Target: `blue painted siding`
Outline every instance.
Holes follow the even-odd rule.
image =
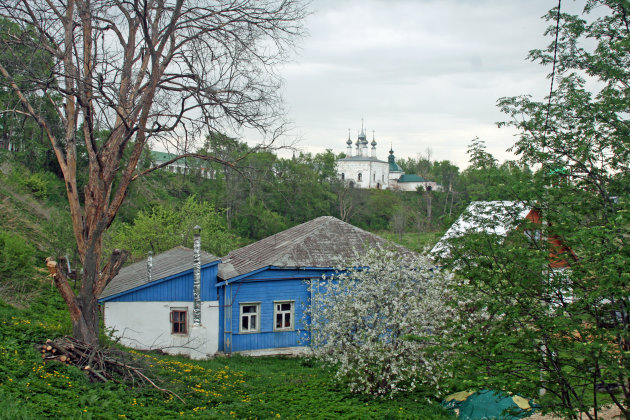
[[[217,301],[217,290],[216,286],[217,280],[218,265],[215,264],[201,269],[201,297],[202,301]]]
[[[225,330],[224,325],[225,319],[224,312],[225,314],[224,306],[225,308],[224,292],[223,294],[224,289],[220,287],[217,291],[219,306],[219,323],[218,327],[219,329],[219,333],[218,350],[226,352],[224,340]]]
[[[147,285],[142,286],[106,300],[122,302],[149,301],[193,301],[193,270],[191,269],[167,278]],[[202,301],[206,301],[217,300],[217,288],[216,288],[218,263],[213,263],[202,267],[201,273],[201,297]]]
[[[227,348],[223,336],[219,341],[219,348],[225,351],[238,351],[300,346],[306,345],[307,336],[304,330],[304,309],[309,303],[310,297],[306,278],[321,278],[322,273],[329,273],[330,270],[320,269],[286,270],[271,268],[226,286],[219,287],[220,294],[227,290],[229,299],[231,295],[232,304],[219,302],[225,312],[221,325],[228,331],[231,326],[232,333],[220,334],[231,340],[231,349]],[[240,303],[260,302],[260,332],[254,333],[240,333]],[[274,301],[294,301],[294,330],[274,332]],[[224,324],[226,318],[231,316],[231,322]]]

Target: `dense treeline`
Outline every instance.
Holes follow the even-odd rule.
[[[209,245],[208,251],[217,253],[246,242],[259,239],[322,215],[332,215],[370,231],[390,230],[401,236],[406,232],[430,232],[444,230],[471,200],[524,199],[533,172],[513,162],[498,163],[485,149],[482,141],[474,138],[469,149],[470,166],[462,172],[453,162],[432,160],[430,154],[398,161],[403,170],[437,182],[443,187],[435,191],[402,192],[353,189],[338,179],[335,167],[336,155],[331,151],[314,155],[300,153],[289,159],[280,158],[271,151],[252,149],[245,143],[214,132],[198,152],[211,154],[223,161],[236,162],[234,167],[208,162],[185,161],[187,169],[184,173],[154,172],[130,185],[125,205],[120,209],[106,240],[107,248],[127,246],[135,253],[144,253],[149,248],[160,251],[164,246],[176,244],[173,235],[169,241],[146,241],[144,245],[130,244],[148,226],[168,232],[177,231],[178,242],[186,246],[188,235],[174,220],[183,218],[188,197],[193,197],[201,208],[207,208],[212,215],[206,222],[213,226],[213,232],[224,230],[228,239]],[[18,99],[11,89],[0,90],[0,106],[6,110],[0,117],[0,149],[3,153],[1,158],[13,164],[5,169],[13,187],[29,192],[55,209],[56,215],[49,220],[53,249],[49,252],[57,256],[75,253],[61,172],[50,143],[32,119],[21,110]],[[15,78],[21,89],[50,121],[55,121],[55,100],[44,101],[35,81],[44,78],[51,58],[41,51],[36,54],[24,45],[18,52],[29,59],[33,69],[42,69],[41,72],[18,74]],[[89,163],[84,141],[76,141],[77,188],[81,195],[87,182]],[[150,149],[146,146],[138,167],[141,171],[153,164]],[[0,37],[9,36],[15,25],[7,20],[0,20]],[[108,138],[108,130],[97,130],[92,133],[94,143],[100,144]],[[15,58],[0,52],[0,62],[10,67]],[[212,174],[210,179],[200,176],[200,164]],[[50,125],[52,130],[61,133],[61,121]],[[123,165],[130,157],[123,154]],[[78,130],[76,135],[81,136],[84,130]]]
[[[485,149],[482,141],[473,140],[469,152],[471,165],[462,172],[453,162],[432,160],[430,154],[398,161],[406,173],[415,173],[442,185],[442,190],[429,192],[401,192],[352,189],[339,180],[335,168],[336,155],[331,151],[314,155],[298,154],[289,159],[280,158],[271,151],[251,149],[247,144],[218,133],[210,134],[199,152],[211,154],[223,161],[238,162],[234,167],[208,162],[184,161],[191,168],[183,173],[156,171],[131,184],[125,204],[119,211],[108,239],[108,247],[127,245],[129,238],[122,238],[123,231],[134,237],[131,227],[140,216],[159,226],[151,217],[166,212],[181,212],[188,197],[194,196],[199,205],[212,207],[217,217],[232,236],[250,240],[256,240],[322,215],[332,215],[371,231],[391,230],[401,235],[405,232],[427,232],[444,230],[471,200],[521,198],[532,175],[531,171],[512,162],[498,163]],[[13,162],[10,175],[17,187],[31,192],[39,199],[60,210],[67,211],[67,202],[60,169],[50,143],[40,128],[21,108],[16,94],[9,88],[0,91],[0,107],[5,110],[0,117],[0,150],[4,149],[4,159]],[[0,64],[15,68],[15,54],[24,55],[34,72],[15,73],[14,80],[29,99],[51,121],[50,128],[59,134],[64,130],[54,110],[61,104],[45,99],[37,83],[45,78],[52,58],[42,51],[32,51],[27,42],[12,54],[0,52]],[[77,188],[81,195],[88,180],[88,154],[83,141],[76,141]],[[68,216],[59,214],[59,239],[54,254],[72,253],[73,243]],[[17,30],[13,22],[2,19],[0,23],[0,37],[8,37]],[[150,149],[146,147],[137,168],[146,170],[152,163]],[[95,130],[92,134],[94,143],[101,144],[108,138],[108,130]],[[202,163],[211,172],[211,179],[200,177],[199,167]],[[0,74],[0,86],[8,83]],[[233,245],[243,241],[236,239],[226,243]],[[123,165],[130,157],[123,154]],[[175,227],[161,225],[165,231]],[[77,130],[77,136],[83,136],[83,130]],[[224,250],[218,248],[211,251],[220,252]]]
[[[485,150],[484,142],[474,138],[469,148],[470,166],[462,171],[448,160],[435,161],[423,155],[399,161],[405,173],[414,173],[436,182],[442,187],[437,190],[411,192],[355,189],[339,180],[335,167],[336,155],[330,150],[316,155],[301,153],[289,158],[281,158],[270,151],[252,151],[245,143],[219,134],[208,137],[202,151],[211,153],[225,160],[238,162],[234,167],[208,162],[186,161],[187,169],[181,173],[173,173],[163,170],[153,172],[132,185],[125,203],[108,236],[108,248],[125,247],[132,250],[132,256],[137,257],[151,249],[157,252],[164,250],[165,245],[187,244],[188,234],[182,230],[177,233],[178,240],[145,242],[142,246],[129,244],[142,232],[147,234],[147,226],[169,232],[183,228],[178,220],[184,218],[192,196],[200,207],[207,207],[215,219],[213,231],[225,230],[227,239],[208,245],[207,250],[219,254],[248,241],[257,240],[322,215],[331,215],[370,231],[391,231],[401,236],[407,232],[431,232],[444,230],[472,200],[497,200],[526,199],[533,172],[511,160],[501,164]],[[13,161],[14,180],[24,189],[57,208],[65,206],[62,185],[57,171],[41,170],[51,164],[47,153],[32,154],[29,146],[42,147],[27,133],[19,140],[21,150],[3,153]],[[153,164],[148,148],[138,168],[146,168]],[[79,150],[79,168],[87,168],[87,157]],[[201,176],[201,165],[211,174],[210,178]],[[73,252],[69,248],[60,254]]]

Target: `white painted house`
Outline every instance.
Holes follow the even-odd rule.
[[[202,178],[212,179],[214,176],[212,171],[205,162],[199,160],[194,158],[183,158],[170,163],[162,168],[164,170],[173,173],[187,174],[195,170]],[[151,151],[150,154],[151,167],[159,166],[177,157],[178,154],[156,151]]]

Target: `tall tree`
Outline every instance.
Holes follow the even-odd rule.
[[[61,273],[56,269],[55,282],[69,308],[75,337],[96,344],[98,335],[98,295],[123,264],[125,252],[115,251],[106,264],[102,264],[103,235],[113,221],[125,198],[130,182],[153,169],[139,173],[136,168],[144,146],[153,138],[175,141],[193,138],[208,127],[221,128],[227,125],[248,126],[272,136],[281,124],[277,78],[273,67],[284,59],[296,36],[301,33],[301,23],[305,10],[298,0],[218,0],[214,1],[194,0],[136,0],[127,2],[115,0],[8,0],[0,3],[0,15],[19,26],[20,30],[1,38],[3,54],[13,54],[17,58],[24,47],[48,52],[53,58],[44,78],[23,65],[16,68],[0,65],[2,80],[19,98],[24,111],[38,122],[51,144],[64,177],[74,232],[84,271],[83,283],[76,296]],[[53,130],[52,122],[36,108],[19,81],[26,74],[45,98],[52,103],[63,126],[61,136]],[[79,192],[77,181],[77,145],[83,141],[89,162],[87,183]],[[198,155],[201,159],[221,160],[214,156]],[[108,135],[101,140],[96,134],[105,130]],[[193,157],[196,153],[187,153],[177,157]]]
[[[585,2],[584,13],[577,15],[562,13],[556,7],[545,16],[550,23],[547,33],[553,40],[547,48],[530,52],[530,59],[552,66],[550,95],[542,101],[526,96],[500,99],[499,106],[512,118],[508,123],[521,132],[514,148],[522,163],[540,168],[533,180],[535,196],[525,204],[542,216],[534,223],[517,220],[521,227],[503,241],[478,234],[455,247],[454,265],[466,279],[455,290],[467,303],[465,315],[479,307],[478,318],[466,316],[457,336],[466,366],[479,368],[476,373],[490,382],[518,381],[521,392],[536,394],[540,387],[548,393],[541,401],[546,408],[562,413],[565,418],[597,418],[597,407],[603,403],[597,392],[605,391],[626,418],[630,418],[630,295],[628,265],[630,258],[630,124],[628,118],[628,98],[630,94],[630,2],[614,0],[591,0]]]

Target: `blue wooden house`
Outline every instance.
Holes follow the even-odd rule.
[[[182,280],[192,271],[192,253],[187,256],[181,255],[174,270],[180,274],[166,272],[147,281],[146,271],[136,267],[131,274],[123,270],[106,288],[100,300],[105,305],[105,326],[118,330],[119,337],[121,329],[137,332],[133,340],[122,340],[127,345],[140,348],[160,347],[152,343],[172,343],[164,350],[174,353],[185,353],[195,357],[209,357],[218,352],[240,352],[246,354],[283,354],[296,353],[309,344],[303,311],[309,303],[309,281],[331,274],[342,261],[369,247],[384,247],[389,245],[385,239],[330,216],[323,216],[233,251],[220,260],[206,254],[202,264],[201,325],[191,325],[189,313],[193,305],[192,279]],[[173,250],[154,257],[154,264],[174,260],[162,257]],[[193,344],[198,346],[196,352],[183,351]],[[147,323],[147,312],[152,321]]]

